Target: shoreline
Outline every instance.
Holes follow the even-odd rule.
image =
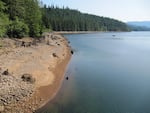
[[[103,32],[101,31],[54,31],[55,34],[61,34],[59,35],[68,34],[85,34],[96,33]]]
[[[28,45],[32,42],[35,42],[30,39],[23,39],[15,41],[11,39],[3,39],[5,40],[4,45],[6,42],[6,45],[11,45],[10,47],[2,48],[0,48],[0,59],[4,59],[0,61],[0,70],[3,71],[7,69],[11,75],[20,80],[22,84],[21,78],[21,74],[22,75],[26,73],[30,75],[35,79],[35,83],[31,84],[31,85],[35,87],[29,97],[24,96],[23,98],[18,100],[14,103],[13,101],[10,103],[6,105],[0,104],[0,111],[1,113],[12,112],[16,112],[18,111],[24,113],[32,113],[37,111],[48,102],[54,98],[58,92],[62,84],[68,64],[71,58],[71,47],[70,47],[67,39],[61,35],[60,34],[52,33],[46,33],[41,41],[38,41],[38,43],[34,45]],[[10,87],[7,87],[9,93],[12,86],[8,86]],[[19,45],[18,47],[18,42],[20,43],[21,42],[21,46]],[[14,97],[18,96],[15,92]],[[23,42],[24,45],[22,45],[22,42]],[[20,95],[24,95],[23,93]],[[5,88],[2,89],[5,90]],[[28,90],[27,87],[26,90]],[[0,103],[2,103],[1,100]],[[17,41],[17,46],[16,44]],[[5,75],[0,75],[3,76]],[[6,86],[1,86],[4,87]],[[19,89],[14,89],[17,90]]]
[[[68,65],[71,58],[71,53],[70,55],[71,48],[69,47],[68,51],[67,49],[67,54],[66,58],[56,65],[56,67],[53,71],[54,75],[58,75],[55,80],[58,82],[56,82],[51,85],[40,87],[39,90],[42,96],[45,100],[45,101],[39,108],[40,109],[46,104],[54,98],[57,94],[59,90],[60,89],[65,76],[65,73]],[[44,93],[47,92],[48,89],[49,91],[48,93]],[[38,108],[37,110],[36,112],[38,112]]]
[[[66,34],[85,34],[98,33],[104,33],[107,32],[105,33],[110,32],[116,33],[119,32],[131,32],[129,31],[54,31],[53,33],[61,35]]]

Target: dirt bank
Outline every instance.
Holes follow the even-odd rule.
[[[43,105],[48,101],[54,97],[60,87],[62,81],[64,76],[65,70],[70,59],[71,55],[71,50],[68,44],[68,42],[63,36],[55,34],[52,34],[46,33],[44,38],[34,40],[29,38],[21,39],[5,39],[0,41],[0,61],[1,79],[4,75],[6,78],[10,76],[16,79],[11,79],[11,81],[17,84],[17,81],[19,81],[19,84],[27,84],[25,85],[24,86],[25,92],[30,92],[30,95],[26,94],[23,98],[13,101],[20,93],[16,94],[14,94],[11,98],[12,101],[5,105],[0,99],[1,106],[0,104],[0,112],[3,113],[31,113]],[[20,87],[15,89],[16,92],[20,92],[20,90],[23,86],[20,85]],[[6,89],[1,87],[5,87],[5,84],[0,84],[0,88],[1,88],[5,91]],[[9,75],[5,75],[4,73],[7,69]],[[9,92],[11,88],[11,87],[7,87],[7,91]],[[1,92],[4,92],[2,91],[1,90],[0,94],[2,96]],[[5,101],[9,101],[6,98]],[[23,75],[27,75],[28,76],[23,76]],[[11,84],[12,87],[14,84]],[[29,85],[31,86],[33,87],[29,87]]]

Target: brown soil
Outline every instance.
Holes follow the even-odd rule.
[[[28,47],[20,46],[18,47],[15,45],[16,41],[10,39],[6,39],[1,41],[2,46],[0,49],[0,69],[4,71],[8,69],[9,73],[16,77],[21,77],[21,75],[26,74],[30,74],[36,80],[34,84],[36,90],[34,92],[33,96],[29,97],[14,104],[14,103],[4,107],[3,111],[0,111],[2,113],[10,112],[11,113],[17,113],[21,111],[23,113],[31,113],[33,112],[40,107],[44,105],[48,101],[53,98],[56,94],[61,85],[67,65],[71,57],[71,53],[70,52],[71,50],[66,39],[63,37],[59,35],[53,34],[45,34],[45,38],[39,43],[35,45],[31,45]],[[18,41],[23,41],[29,43],[33,41],[29,39],[28,39],[25,38]],[[6,44],[7,46],[4,45]]]

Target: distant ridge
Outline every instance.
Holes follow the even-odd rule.
[[[145,27],[150,28],[150,21],[131,21],[126,23],[129,25],[132,25],[141,27]]]

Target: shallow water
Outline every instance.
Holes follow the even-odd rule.
[[[69,67],[65,75],[69,77],[69,80],[64,80],[62,87],[55,98],[45,106],[38,112],[43,113],[150,113],[150,32],[110,32],[106,33],[80,34],[69,35],[65,35],[69,40],[74,51],[75,52],[70,62]]]

